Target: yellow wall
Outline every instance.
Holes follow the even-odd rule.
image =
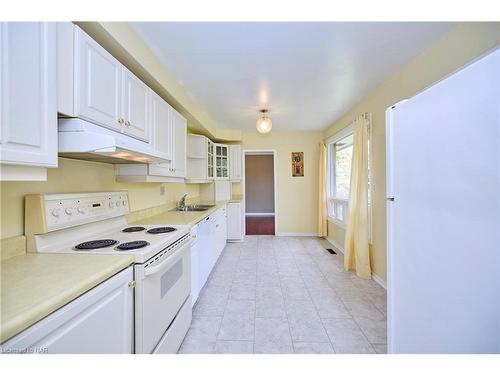
[[[242,150],[276,150],[276,184],[278,233],[317,234],[318,183],[318,171],[319,143],[322,138],[322,132],[272,132],[263,136],[255,131],[250,133],[242,133]],[[291,151],[304,151],[304,177],[291,177]],[[241,192],[241,187],[233,185],[233,192]]]
[[[500,43],[500,23],[463,23],[456,26],[400,71],[388,79],[351,109],[324,132],[325,139],[334,134],[350,123],[356,116],[364,112],[372,112],[373,136],[373,150],[372,157],[373,179],[375,186],[375,190],[373,194],[373,245],[371,249],[371,259],[373,271],[384,280],[386,279],[386,225],[385,192],[385,111],[387,107],[401,100],[412,96],[426,87],[439,80],[491,49]],[[328,229],[335,229],[331,223]]]
[[[46,182],[0,182],[1,201],[0,208],[1,219],[0,228],[0,239],[19,235],[24,233],[24,195],[35,193],[56,193],[129,190],[130,210],[134,211],[172,202],[178,200],[184,193],[188,193],[191,198],[199,195],[199,185],[194,184],[174,183],[163,184],[157,183],[144,183],[132,184],[116,183],[114,177],[114,166],[110,164],[99,163],[59,158],[59,168],[48,170],[48,177]],[[160,195],[160,188],[164,184],[165,188],[165,195]]]
[[[331,242],[338,247],[339,247],[343,253],[344,249],[345,229],[333,223],[329,222],[328,223],[328,236],[327,236],[330,241]]]

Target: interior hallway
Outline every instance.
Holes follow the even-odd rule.
[[[193,321],[179,352],[184,353],[336,353],[386,353],[386,291],[372,280],[363,280],[343,271],[343,254],[332,255],[326,251],[321,239],[306,237],[247,236],[244,243],[232,243],[228,244],[201,294],[193,313]]]
[[[275,235],[275,216],[245,216],[246,235]]]

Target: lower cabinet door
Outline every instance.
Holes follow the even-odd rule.
[[[242,206],[240,202],[232,202],[227,204],[227,240],[232,241],[240,241],[243,237],[243,231],[242,210]]]
[[[133,288],[128,285],[133,279],[133,271],[130,267],[97,286],[78,298],[14,337],[1,346],[1,351],[5,353],[38,353],[61,354],[99,354],[132,353],[133,319]]]

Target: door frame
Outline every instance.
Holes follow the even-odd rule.
[[[276,169],[277,161],[276,163],[277,151],[274,149],[243,149],[242,156],[242,174],[243,196],[243,215],[245,224],[243,228],[244,235],[246,236],[246,178],[245,180],[246,170],[245,163],[246,155],[273,155],[273,174],[274,196],[274,210],[275,232],[275,236],[279,236],[278,229],[278,224],[279,218],[278,211],[277,188],[277,178],[276,174],[277,168]]]

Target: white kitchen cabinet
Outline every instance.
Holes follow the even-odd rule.
[[[139,139],[149,142],[151,137],[150,136],[149,115],[150,109],[149,105],[150,101],[149,87],[146,85],[127,69],[123,67],[122,72],[123,89],[122,87],[122,107],[124,123],[124,133]]]
[[[183,179],[186,175],[186,148],[187,126],[187,122],[185,118],[172,108],[171,110],[170,119],[171,117],[170,125],[171,129],[170,136],[171,141],[170,146],[172,156],[171,161],[163,163],[153,164],[148,165],[148,173],[153,176],[166,177],[170,177],[178,179],[179,181],[183,181]]]
[[[76,99],[75,113],[68,114],[72,117],[81,117],[122,133],[124,123],[122,112],[122,75],[123,71],[121,63],[117,60],[93,39],[77,26],[73,26],[76,40],[75,51],[75,61],[76,81],[74,87]],[[58,51],[58,54],[70,55],[73,51]],[[71,63],[70,59],[67,63]]]
[[[152,122],[151,127],[154,133],[153,140],[156,147],[160,147],[167,161],[162,163],[144,164],[116,164],[115,169],[116,180],[119,182],[183,182],[186,175],[186,152],[187,120],[164,101],[158,95],[151,91],[149,96],[152,115]]]
[[[242,210],[242,202],[229,202],[227,205],[227,241],[240,241],[243,239],[244,217]]]
[[[155,147],[156,151],[160,152],[166,160],[172,160],[172,115],[173,111],[172,107],[153,91],[149,89],[150,103],[150,120],[151,124],[150,126],[152,133],[153,143]]]
[[[214,178],[218,180],[225,180],[229,179],[229,146],[221,144],[214,144],[214,152],[215,176]]]
[[[133,335],[133,290],[132,286],[133,276],[133,269],[129,267],[71,302],[6,342],[0,347],[3,352],[14,350],[32,349],[51,354],[100,354],[133,353],[132,339]]]
[[[57,137],[56,54],[56,27],[55,23],[29,22],[2,22],[0,26],[0,157],[2,166],[1,180],[46,180],[46,167],[57,167]]]
[[[241,145],[229,145],[229,165],[230,169],[229,178],[232,181],[241,181],[242,177],[242,156]]]
[[[214,173],[214,162],[213,153],[214,149],[213,144],[208,138],[202,135],[188,134],[187,143],[187,161],[186,182],[191,183],[208,183],[213,181]]]
[[[207,179],[209,180],[213,180],[215,176],[214,159],[214,144],[211,140],[207,138]]]
[[[57,23],[57,50],[58,78],[57,87],[59,92],[57,109],[61,116],[82,118],[99,125],[151,144],[149,92],[149,87],[145,84],[80,28],[71,23]]]
[[[173,146],[172,177],[186,177],[186,167],[187,163],[186,158],[186,148],[187,126],[187,120],[181,115],[177,111],[173,111],[173,119],[172,123],[173,131]]]
[[[212,250],[212,264],[215,265],[222,252],[226,245],[227,239],[227,220],[226,205],[224,207],[215,212],[212,216],[213,220],[212,224],[212,228],[214,248]]]

